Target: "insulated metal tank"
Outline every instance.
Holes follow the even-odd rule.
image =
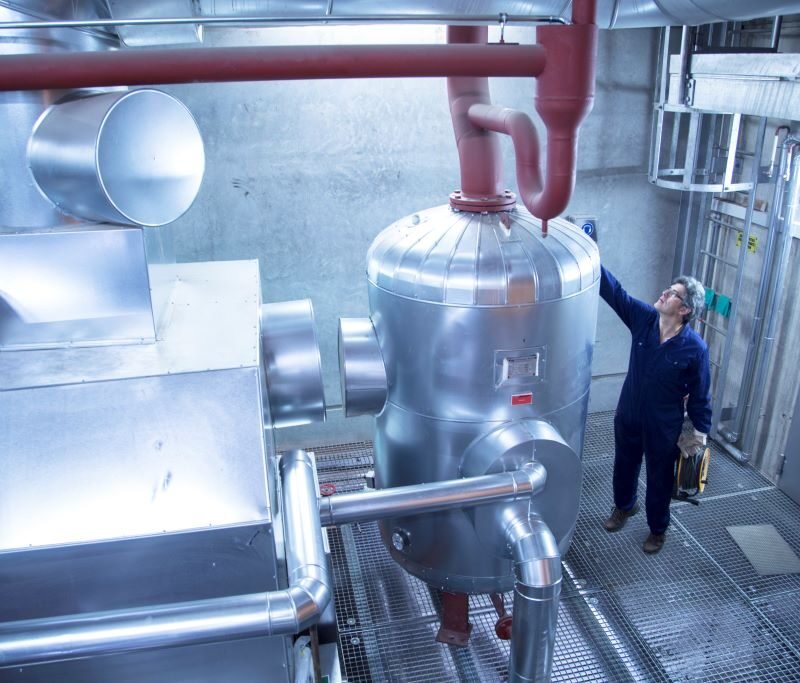
[[[374,241],[368,253],[368,280],[371,317],[386,373],[387,399],[376,421],[375,454],[376,485],[381,488],[452,479],[477,474],[464,463],[464,452],[499,448],[502,456],[508,427],[532,433],[530,439],[507,444],[509,449],[526,449],[535,460],[544,429],[546,442],[556,447],[546,461],[549,495],[535,498],[532,507],[552,529],[563,555],[574,532],[580,487],[580,459],[588,403],[600,273],[598,248],[580,229],[564,220],[550,219],[548,235],[542,235],[541,222],[519,205],[513,211],[481,213],[461,212],[444,205],[403,218],[385,229]],[[380,523],[383,539],[396,561],[413,574],[442,590],[470,593],[510,590],[515,585],[510,561],[499,557],[478,538],[475,512],[457,510],[426,515],[391,519]],[[493,467],[503,467],[501,456]]]

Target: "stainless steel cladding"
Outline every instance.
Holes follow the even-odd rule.
[[[84,226],[54,230],[32,229],[11,234],[0,232],[0,349],[33,348],[128,342],[153,342],[155,338],[154,314],[151,304],[151,281],[146,255],[149,250],[143,228],[112,226]],[[170,284],[152,277],[152,291],[161,293]]]
[[[191,206],[198,192],[203,177],[205,161],[202,139],[193,117],[186,107],[173,97],[157,90],[145,89],[126,92],[116,92],[70,100],[52,106],[37,123],[29,144],[29,161],[35,180],[45,195],[65,213],[91,220],[148,226],[164,225],[177,219]]]
[[[550,220],[548,237],[541,236],[540,222],[519,206],[511,213],[457,213],[445,205],[402,219],[383,231],[372,244],[368,257],[370,309],[387,374],[388,399],[377,421],[375,448],[376,481],[380,488],[451,479],[479,473],[462,471],[468,445],[505,423],[524,420],[549,423],[572,456],[546,462],[549,478],[573,489],[563,496],[574,504],[540,512],[553,529],[561,551],[566,551],[574,529],[581,474],[574,457],[581,452],[588,401],[600,268],[597,246],[576,227],[561,219]],[[493,556],[478,537],[472,515],[460,510],[415,517],[396,518],[382,523],[383,538],[396,560],[412,573],[438,587],[453,591],[486,592],[511,589],[514,582],[510,561]],[[391,544],[392,533],[401,533],[410,540],[400,551]],[[530,459],[536,459],[536,436],[529,440]],[[569,478],[555,476],[562,461]]]
[[[257,261],[177,265],[175,285],[158,339],[149,344],[0,351],[0,552],[0,623],[113,610],[157,609],[158,605],[280,590],[287,580],[275,542],[276,472],[272,431],[262,409],[264,386],[259,339],[260,287]],[[193,682],[286,680],[289,638],[261,637],[246,642],[170,648],[7,668],[0,653],[0,681],[37,681]],[[135,629],[127,629],[127,637],[136,642]]]

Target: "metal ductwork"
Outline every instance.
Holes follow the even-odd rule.
[[[372,321],[368,318],[340,318],[338,347],[342,400],[345,416],[350,417],[365,414],[378,414],[383,408],[388,390],[385,370],[379,344]]]
[[[272,425],[277,428],[290,427],[326,421],[326,411],[320,354],[312,304],[309,299],[266,304],[261,307],[261,345],[267,384],[267,401]]]
[[[516,683],[536,683],[550,679],[558,617],[558,609],[561,586],[561,555],[554,536],[548,526],[536,515],[511,516],[506,524],[504,536],[508,544],[508,553],[513,559],[515,580],[513,607],[512,639],[509,670],[509,681]]]
[[[262,594],[246,595],[142,608],[0,624],[0,666],[22,666],[35,663],[223,641],[231,639],[297,634],[317,622],[330,601],[332,591],[322,539],[313,460],[304,451],[294,450],[281,457],[282,504],[281,508],[290,586],[286,589]]]
[[[134,46],[189,43],[202,40],[202,27],[251,24],[262,25],[367,24],[372,23],[415,23],[477,25],[554,22],[569,23],[571,4],[554,0],[505,2],[490,0],[480,4],[480,12],[475,12],[475,3],[468,0],[423,0],[377,5],[367,0],[319,0],[308,2],[253,0],[245,3],[232,0],[179,0],[140,2],[128,0],[109,0],[110,17],[99,16],[93,2],[76,3],[69,17],[53,15],[49,3],[40,2],[36,18],[26,16],[24,26],[80,26],[116,30],[124,44]],[[712,0],[599,0],[596,25],[600,28],[619,29],[703,24],[726,21],[740,21],[800,12],[800,3],[796,0],[766,0],[760,2]]]
[[[198,194],[205,169],[204,145],[197,124],[188,109],[174,97],[158,90],[142,89],[128,92],[114,92],[68,100],[54,105],[44,113],[33,129],[28,148],[30,168],[41,192],[65,213],[92,221],[148,226],[160,226],[175,221],[189,209]]]
[[[721,21],[739,21],[767,16],[800,12],[800,2],[781,0],[766,0],[756,3],[746,0],[600,0],[598,4],[597,23],[600,28],[632,28],[674,25],[696,25]],[[475,14],[476,3],[466,0],[407,0],[388,4],[378,10],[375,3],[368,0],[342,0],[306,2],[301,5],[290,0],[282,2],[255,1],[242,3],[231,0],[201,0],[198,14],[207,17],[238,15],[288,17],[324,17],[330,21],[352,17],[367,17],[377,21],[403,16],[423,18],[437,16],[468,17]],[[533,16],[569,19],[570,4],[559,0],[526,1],[522,0],[501,1],[490,0],[480,3],[480,15],[493,16],[495,23],[500,15],[506,15],[511,21]]]

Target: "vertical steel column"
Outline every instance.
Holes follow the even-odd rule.
[[[712,411],[712,437],[719,437],[718,423],[721,412],[724,406],[724,397],[727,381],[727,376],[732,352],[733,340],[738,314],[739,300],[744,271],[744,262],[747,252],[747,246],[752,225],[752,215],[760,168],[760,161],[765,138],[767,119],[762,117],[757,133],[751,172],[752,187],[745,217],[741,251],[739,256],[736,279],[731,297],[732,305],[728,325],[728,331],[719,372],[717,390]]]
[[[782,204],[783,214],[779,223],[782,233],[780,248],[777,257],[778,269],[773,278],[769,296],[769,307],[766,319],[766,327],[754,377],[752,400],[745,424],[742,451],[745,459],[750,459],[758,427],[761,406],[767,381],[768,370],[776,333],[779,307],[791,249],[792,232],[791,227],[797,206],[800,187],[800,140],[788,139],[784,144],[785,169],[782,175],[790,178],[785,195],[786,199]]]

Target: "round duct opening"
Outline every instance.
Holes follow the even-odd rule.
[[[174,221],[189,209],[198,193],[205,167],[204,146],[196,122],[186,107],[174,97],[157,90],[144,89],[132,91],[108,93],[64,101],[49,108],[42,116],[34,129],[28,149],[30,166],[37,184],[44,194],[64,212],[84,219],[148,226],[160,226]]]

